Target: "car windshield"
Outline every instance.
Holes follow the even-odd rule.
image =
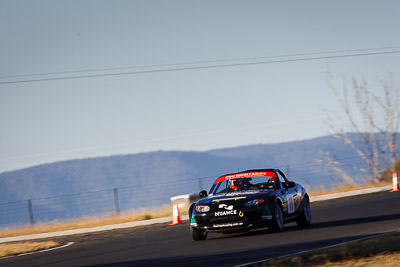
[[[276,182],[276,178],[267,176],[255,176],[253,177],[244,177],[229,179],[229,177],[220,177],[214,184],[210,191],[211,194],[218,194],[236,192],[240,192],[252,190],[261,191],[272,191],[278,188],[278,186]]]

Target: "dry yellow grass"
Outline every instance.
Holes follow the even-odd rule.
[[[19,255],[17,254],[32,252],[51,248],[59,246],[59,243],[51,241],[46,241],[48,242],[26,242],[20,243],[4,244],[0,244],[0,258],[3,257],[14,255]]]
[[[32,234],[53,232],[60,231],[92,227],[115,224],[136,221],[152,219],[172,216],[172,207],[168,206],[158,209],[151,209],[121,214],[120,216],[113,215],[102,218],[80,218],[76,220],[66,221],[56,221],[44,224],[38,224],[34,226],[28,226],[16,228],[10,228],[0,229],[0,237],[6,237],[26,235]],[[187,214],[187,209],[180,211],[181,215]]]
[[[347,260],[340,262],[333,262],[335,263],[329,262],[321,265],[317,265],[317,266],[322,267],[334,267],[338,266],[343,267],[373,267],[371,266],[389,267],[398,266],[400,262],[400,252],[396,252],[398,253],[383,253],[378,255],[367,257],[360,259],[353,259]]]

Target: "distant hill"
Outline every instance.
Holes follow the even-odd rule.
[[[264,168],[279,168],[285,172],[290,170],[290,178],[301,183],[310,189],[317,189],[323,187],[331,187],[333,183],[342,183],[340,177],[335,176],[328,166],[316,163],[323,153],[334,153],[337,158],[357,158],[357,154],[350,148],[339,140],[331,136],[325,136],[313,139],[275,144],[261,144],[213,150],[204,152],[185,151],[160,151],[145,153],[73,160],[51,163],[0,174],[0,226],[7,224],[11,221],[10,217],[16,217],[13,210],[21,209],[21,220],[26,222],[27,207],[26,200],[31,199],[33,204],[33,211],[36,215],[35,221],[40,220],[44,221],[64,217],[72,217],[108,212],[113,212],[116,207],[116,195],[120,210],[124,211],[134,208],[140,208],[168,204],[171,196],[199,191],[201,189],[209,189],[216,177],[223,174],[247,169]],[[361,181],[362,174],[349,170],[356,181]],[[87,205],[88,211],[74,212]],[[11,209],[10,214],[3,210]],[[15,202],[15,209],[10,205]]]

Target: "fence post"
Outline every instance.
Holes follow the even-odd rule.
[[[118,189],[116,188],[114,188],[114,198],[116,213],[119,217],[120,213],[120,209],[119,202],[118,193]]]
[[[286,165],[286,175],[287,179],[291,180],[290,179],[290,165]]]
[[[203,190],[203,187],[202,178],[198,178],[199,190],[199,191]]]
[[[27,201],[29,214],[30,222],[31,226],[33,226],[35,222],[34,223],[34,218],[32,205],[32,201],[30,199],[28,200]]]

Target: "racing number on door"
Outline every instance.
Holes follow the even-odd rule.
[[[293,195],[289,195],[288,198],[288,213],[293,213],[295,209],[294,204],[294,202]]]

